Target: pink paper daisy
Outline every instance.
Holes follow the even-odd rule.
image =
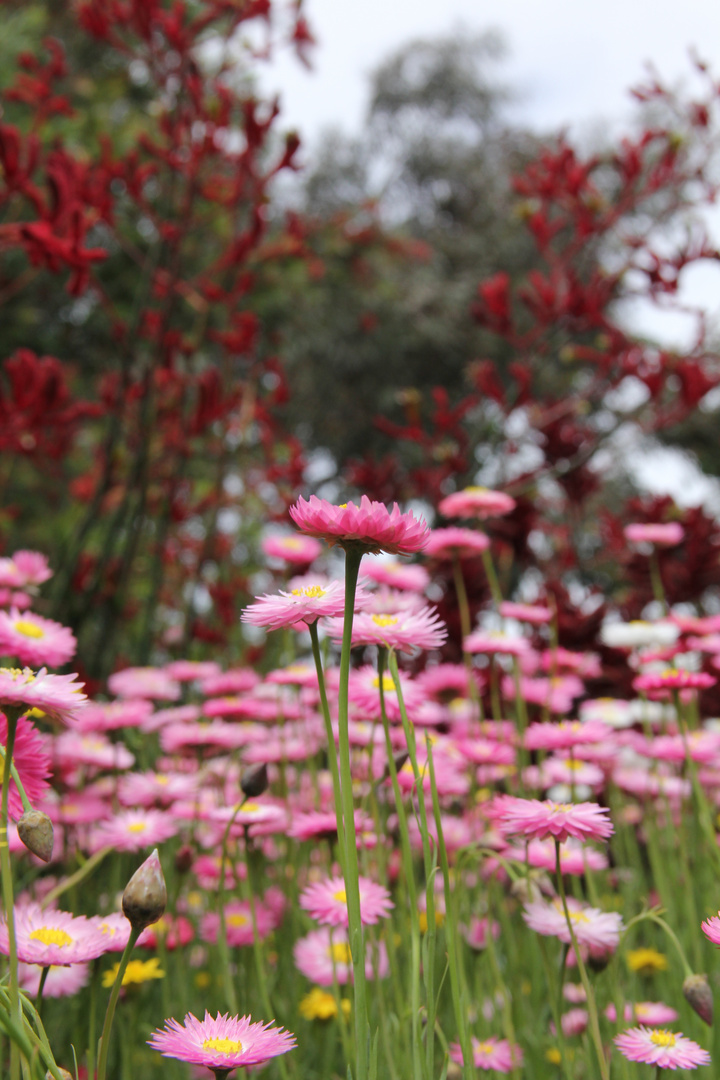
[[[10,558],[0,558],[0,585],[18,588],[41,584],[53,576],[53,572],[49,569],[47,557],[40,553],[27,550],[19,550]]]
[[[720,911],[717,916],[711,917],[701,923],[701,928],[708,939],[715,945],[720,946]]]
[[[490,1037],[484,1040],[480,1040],[473,1036],[471,1040],[474,1066],[485,1071],[494,1071],[502,1073],[508,1073],[522,1064],[523,1056],[521,1048],[505,1039]],[[450,1045],[450,1058],[458,1064],[463,1065],[463,1056],[462,1049],[459,1044],[455,1043]]]
[[[511,618],[536,625],[541,625],[550,622],[552,618],[552,613],[551,609],[542,605],[534,605],[510,601],[501,601],[498,609],[500,616],[504,618]]]
[[[183,1025],[174,1019],[166,1020],[164,1029],[156,1030],[147,1043],[163,1055],[208,1068],[220,1075],[237,1068],[261,1064],[294,1048],[295,1044],[294,1036],[286,1030],[258,1022],[252,1023],[249,1015],[241,1018],[218,1013],[215,1019],[206,1011],[204,1020],[200,1021],[191,1013],[186,1014]]]
[[[568,901],[568,908],[576,939],[580,947],[586,947],[594,957],[601,957],[616,949],[623,926],[621,916],[614,912],[603,912],[599,909],[584,905],[570,897]],[[523,912],[523,919],[529,927],[544,936],[553,936],[567,944],[571,944],[571,936],[561,901],[556,899],[549,903],[539,900],[527,904]]]
[[[440,560],[445,559],[452,559],[456,556],[460,558],[470,558],[478,555],[489,548],[490,540],[484,533],[476,532],[468,528],[454,527],[432,529],[424,551],[428,557]]]
[[[157,700],[175,701],[180,697],[181,691],[180,684],[161,668],[151,667],[134,667],[117,671],[108,678],[108,688],[110,692],[121,698],[147,698]]]
[[[292,564],[300,566],[308,565],[319,557],[323,549],[321,543],[309,536],[287,535],[281,536],[276,535],[265,537],[261,542],[262,551],[270,558],[280,559]]]
[[[308,502],[300,496],[296,505],[290,508],[290,515],[300,530],[307,534],[344,547],[352,546],[361,548],[365,552],[377,554],[382,551],[398,555],[409,555],[424,549],[429,528],[424,521],[416,519],[412,513],[402,513],[396,502],[390,512],[382,503],[371,501],[367,496],[363,495],[359,506],[351,502],[339,507],[313,495]]]
[[[17,770],[22,785],[30,802],[34,805],[43,795],[49,787],[48,779],[51,774],[50,757],[46,750],[44,741],[27,717],[19,717],[17,724],[12,760]],[[10,816],[15,820],[23,814],[22,801],[15,782],[12,778],[8,795]],[[4,749],[7,743],[7,718],[0,712],[0,743]]]
[[[493,516],[503,515],[509,513],[514,509],[516,504],[514,499],[506,494],[479,486],[469,486],[444,498],[438,505],[438,512],[445,517],[477,518],[482,519]]]
[[[75,963],[71,966],[50,966],[44,985],[43,998],[60,998],[72,996],[86,986],[90,978],[90,963]],[[36,997],[38,992],[42,975],[42,968],[38,965],[20,963],[18,967],[18,978],[20,987],[32,998]]]
[[[319,922],[324,925],[343,927],[348,927],[347,900],[344,879],[338,876],[306,887],[300,895],[300,906]],[[390,899],[390,894],[384,887],[362,876],[359,879],[361,919],[363,925],[371,925],[388,916],[394,905]]]
[[[16,657],[22,663],[37,667],[47,665],[54,667],[62,666],[74,656],[76,650],[77,642],[70,629],[55,621],[43,618],[29,611],[21,612],[16,608],[12,608],[10,612],[0,611],[0,653]]]
[[[345,985],[353,982],[353,966],[347,931],[339,928],[322,927],[297,940],[293,950],[294,961],[299,971],[313,982],[322,986]],[[386,978],[389,972],[389,964],[385,943],[380,941],[376,951],[371,943],[367,942],[365,971],[367,979]]]
[[[404,652],[412,652],[418,649],[437,649],[447,640],[447,629],[444,623],[438,616],[434,608],[426,607],[418,611],[400,612],[396,614],[371,614],[363,611],[355,617],[352,629],[352,646],[367,645],[380,645]],[[343,623],[341,619],[334,619],[327,622],[328,633],[335,641],[341,641],[343,634]]]
[[[608,809],[595,803],[557,803],[550,800],[545,801],[520,799],[513,796],[501,796],[496,799],[492,809],[492,815],[505,835],[521,835],[527,838],[544,838],[550,836],[562,843],[570,836],[583,840],[605,840],[615,831],[608,815]]]
[[[420,593],[424,591],[430,583],[430,575],[424,567],[417,564],[402,564],[396,561],[373,561],[364,562],[362,573],[363,577],[379,584],[390,586],[395,589]]]
[[[714,685],[717,680],[712,676],[703,672],[695,672],[673,668],[668,668],[659,672],[650,672],[637,676],[633,681],[633,689],[640,691],[648,691],[678,689],[704,689]]]
[[[227,904],[224,909],[227,943],[231,946],[244,946],[252,944],[254,939],[252,914],[249,903],[245,901],[234,900]],[[261,941],[272,932],[276,925],[275,914],[266,906],[256,899],[255,910],[258,936]],[[201,920],[200,935],[205,942],[216,943],[220,928],[220,915],[215,912],[209,912]]]
[[[14,918],[18,957],[22,962],[43,965],[64,965],[88,961],[103,954],[107,948],[105,936],[92,921],[82,916],[76,917],[69,913],[57,910],[43,910],[35,901],[22,906],[15,906]],[[9,944],[7,923],[3,920],[0,924],[0,952],[9,956]]]
[[[44,667],[36,673],[29,668],[20,669],[0,668],[0,708],[7,706],[24,706],[28,709],[37,708],[58,722],[69,722],[88,700],[81,691],[84,684],[75,681],[76,675],[49,675]]]
[[[674,1033],[664,1029],[652,1029],[642,1025],[628,1030],[616,1036],[613,1041],[623,1055],[629,1060],[654,1065],[661,1069],[694,1069],[700,1065],[710,1064],[710,1054],[693,1041],[679,1033]]]
[[[674,546],[681,542],[684,537],[684,528],[676,522],[668,523],[633,523],[624,528],[625,538],[632,543],[640,543],[645,542],[654,544],[655,546],[666,547]]]
[[[148,847],[153,847],[176,835],[180,824],[171,814],[158,810],[127,810],[117,813],[112,819],[103,822],[94,830],[90,839],[89,850],[94,852],[108,846],[120,851],[138,852]]]
[[[243,611],[241,617],[243,622],[272,630],[295,626],[299,623],[312,624],[322,617],[333,616],[342,616],[344,612],[345,594],[344,582],[334,581],[324,586],[317,585],[294,589],[290,592],[280,591],[278,595],[266,595],[261,597]],[[361,610],[368,593],[358,585],[355,602],[355,610]]]

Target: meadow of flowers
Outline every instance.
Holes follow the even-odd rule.
[[[678,522],[630,523],[625,542],[652,566],[657,595],[642,622],[605,618],[593,648],[571,650],[558,644],[556,609],[540,583],[533,594],[504,597],[483,523],[513,510],[506,494],[468,487],[441,500],[434,529],[419,517],[366,499],[337,506],[311,495],[289,510],[297,532],[268,536],[265,546],[278,586],[245,608],[243,622],[282,639],[282,663],[267,672],[197,660],[118,670],[90,701],[76,675],[52,672],[74,660],[75,640],[69,629],[32,611],[52,568],[41,554],[22,550],[0,560],[0,691],[3,755],[1,868],[3,897],[0,950],[6,959],[0,991],[2,1075],[39,1078],[243,1076],[416,1080],[500,1073],[525,1078],[635,1078],[707,1066],[718,1053],[712,1021],[720,939],[720,724],[704,707],[720,666],[720,617],[666,604],[658,554],[687,540]],[[461,661],[439,660],[448,632],[432,604],[438,572],[450,566],[463,639]],[[476,562],[484,568],[492,596],[472,624],[464,579]]]

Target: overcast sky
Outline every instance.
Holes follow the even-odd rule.
[[[498,71],[522,98],[514,115],[535,127],[546,130],[572,124],[574,131],[598,119],[618,121],[629,112],[628,88],[643,78],[645,62],[652,61],[664,77],[674,81],[690,73],[689,50],[693,46],[720,72],[720,0],[602,0],[601,4],[578,0],[505,0],[492,4],[466,0],[305,0],[304,9],[318,41],[311,73],[285,54],[262,75],[264,89],[280,91],[286,125],[296,127],[311,143],[322,127],[333,124],[350,131],[360,127],[367,99],[368,73],[391,52],[413,38],[441,36],[461,26],[472,32],[497,29],[506,41],[509,55]]]

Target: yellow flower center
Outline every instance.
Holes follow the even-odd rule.
[[[395,688],[392,678],[389,674],[383,674],[383,689],[384,693],[393,692]],[[373,681],[373,685],[377,688],[381,687],[379,677],[376,676]]]
[[[492,1054],[495,1048],[491,1043],[486,1042],[482,1042],[478,1044],[477,1043],[474,1049],[479,1053],[488,1056]]]
[[[386,627],[394,625],[398,622],[398,618],[394,616],[381,614],[372,616],[372,621],[380,627]]]
[[[44,926],[32,931],[29,935],[31,939],[40,941],[45,945],[55,945],[60,947],[64,947],[73,943],[73,938],[63,930],[58,928]]]
[[[587,923],[591,921],[584,912],[580,911],[571,911],[570,916],[571,920],[575,923]]]
[[[341,903],[347,903],[346,891],[344,889],[338,891],[333,894],[333,899]]]
[[[333,943],[330,949],[330,954],[334,962],[337,963],[348,964],[352,962],[352,954],[348,943],[344,942]]]
[[[241,927],[247,925],[248,919],[246,915],[239,913],[233,913],[228,916],[226,921],[228,926]]]
[[[162,786],[168,785],[171,779],[166,775],[159,773],[155,774],[155,782]]]
[[[38,639],[45,636],[45,631],[34,623],[28,620],[16,620],[13,625],[16,631],[26,637]]]
[[[565,813],[569,812],[572,808],[573,803],[551,803],[552,812]]]
[[[472,485],[465,488],[464,491],[466,493],[472,493],[474,494],[487,492],[488,491],[487,487],[475,485]]]
[[[284,547],[290,550],[297,550],[302,547],[302,543],[299,538],[293,537],[289,537],[287,538],[283,538],[282,543]]]
[[[676,1042],[676,1038],[673,1033],[663,1029],[658,1029],[651,1034],[650,1039],[655,1045],[663,1047],[670,1047],[674,1046]]]
[[[240,808],[243,813],[249,813],[253,814],[258,812],[262,810],[262,808],[259,804],[252,802],[243,804]]]
[[[239,1040],[234,1040],[226,1038],[213,1037],[203,1041],[203,1049],[215,1050],[217,1052],[228,1056],[242,1053],[243,1049],[242,1044]]]
[[[292,595],[301,597],[314,598],[320,598],[326,594],[326,590],[316,584],[315,586],[309,586],[311,587],[292,589]]]
[[[144,822],[136,822],[128,825],[128,831],[135,834],[144,832],[148,825]]]

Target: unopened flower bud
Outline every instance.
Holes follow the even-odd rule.
[[[254,798],[260,796],[267,790],[268,782],[267,765],[263,763],[248,767],[244,772],[241,778],[240,785],[242,791],[246,797]]]
[[[194,848],[189,844],[183,844],[178,850],[175,856],[175,869],[180,874],[186,874],[190,869],[192,865],[194,857]]]
[[[713,994],[706,974],[694,974],[687,977],[683,983],[682,990],[686,999],[698,1016],[708,1025],[712,1025],[713,1019]]]
[[[165,910],[167,902],[167,892],[157,849],[154,849],[152,853],[138,869],[128,883],[122,897],[122,910],[134,929],[141,931],[161,918]]]
[[[23,813],[17,823],[17,829],[19,837],[26,848],[43,861],[47,863],[52,858],[54,837],[52,822],[46,814],[40,811],[32,809]]]

